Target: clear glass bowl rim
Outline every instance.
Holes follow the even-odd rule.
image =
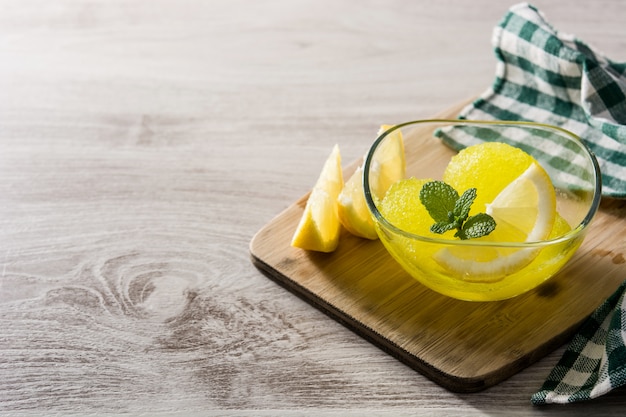
[[[535,122],[496,120],[492,121],[460,119],[424,119],[400,123],[382,132],[373,143],[367,153],[363,167],[363,183],[366,202],[370,212],[384,228],[408,238],[433,244],[484,247],[537,248],[548,246],[570,240],[582,233],[591,222],[599,207],[601,199],[601,172],[595,155],[579,136],[568,130],[557,126]],[[569,232],[556,238],[533,242],[495,242],[472,240],[459,240],[443,239],[410,233],[397,227],[388,221],[380,212],[373,199],[369,179],[369,173],[375,151],[389,133],[407,126],[422,124],[436,124],[471,125],[496,125],[529,127],[547,130],[556,131],[578,143],[585,151],[592,165],[595,184],[593,198],[589,209],[581,222]]]

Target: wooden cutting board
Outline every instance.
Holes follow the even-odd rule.
[[[252,262],[266,275],[382,349],[447,389],[458,392],[477,392],[502,381],[536,361],[568,340],[583,320],[626,279],[626,201],[610,200],[603,202],[582,246],[569,264],[546,284],[529,293],[509,300],[497,302],[471,302],[459,301],[431,291],[410,277],[388,254],[379,241],[369,241],[343,233],[337,251],[327,254],[303,251],[289,245],[305,205],[308,193],[266,225],[255,235],[250,244]],[[433,153],[433,163],[446,164],[453,152],[442,143]],[[461,104],[440,113],[436,118],[456,118]],[[346,179],[361,161],[356,161],[344,171]],[[408,142],[406,153],[415,152]]]

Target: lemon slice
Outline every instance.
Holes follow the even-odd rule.
[[[373,240],[378,238],[374,224],[365,199],[363,185],[363,169],[360,165],[346,182],[338,198],[338,213],[341,224],[353,235]],[[389,134],[377,150],[372,161],[370,179],[373,195],[381,200],[391,185],[405,176],[406,166],[403,137],[399,128]],[[382,125],[378,133],[379,135],[393,126]]]
[[[501,191],[492,202],[486,205],[486,212],[493,217],[497,225],[495,231],[479,240],[498,242],[531,242],[540,241],[549,237],[555,223],[556,213],[556,198],[554,188],[548,175],[540,165],[533,161],[528,168]],[[436,253],[434,257],[439,264],[468,280],[489,282],[501,279],[505,276],[519,270],[531,262],[538,255],[538,250],[530,248],[472,247],[460,246],[451,246]]]
[[[337,198],[343,186],[343,177],[339,147],[335,145],[331,153],[325,162],[321,172],[310,194],[305,206],[304,211],[291,241],[292,246],[308,250],[323,252],[331,252],[335,250],[338,244],[341,227],[338,216],[337,203]]]
[[[500,232],[491,237],[503,239],[515,240],[515,235],[525,235],[524,241],[529,242],[543,240],[548,237],[552,229],[556,215],[556,197],[554,188],[548,175],[539,164],[533,163],[526,171],[506,187],[491,203],[486,205],[486,213],[492,216],[500,228]],[[511,234],[511,236],[503,235],[502,229]]]

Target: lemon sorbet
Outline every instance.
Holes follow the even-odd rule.
[[[598,208],[600,196],[599,170],[595,158],[575,135],[554,127],[521,122],[486,122],[434,120],[404,123],[383,133],[372,146],[364,164],[364,192],[379,238],[392,257],[414,278],[431,289],[454,298],[473,301],[494,301],[513,297],[533,289],[557,273],[581,245],[586,228]],[[368,179],[377,178],[378,173],[372,173],[372,162],[391,134],[397,135],[401,129],[407,149],[413,147],[407,161],[407,176],[393,183],[382,199],[375,194]],[[479,132],[489,139],[464,148],[446,161],[437,150],[444,145],[433,141],[434,132],[445,128],[460,129],[463,134]],[[573,170],[563,172],[561,160],[577,161]],[[550,155],[545,150],[562,149],[564,154]]]

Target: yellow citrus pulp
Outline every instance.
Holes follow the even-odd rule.
[[[338,145],[335,145],[331,153],[325,162],[321,172],[309,196],[302,216],[291,241],[292,246],[308,250],[324,252],[333,252],[338,245],[341,226],[338,216],[337,198],[343,186],[343,174],[341,166],[341,158]]]
[[[360,165],[347,181],[338,197],[338,214],[341,223],[349,232],[357,236],[374,240],[378,237],[371,215],[365,200],[363,184],[363,169]],[[372,160],[369,178],[373,195],[378,199],[382,199],[391,185],[405,176],[406,165],[403,140],[401,130],[397,129],[390,134],[376,151]],[[380,127],[379,135],[393,126],[384,125]]]

